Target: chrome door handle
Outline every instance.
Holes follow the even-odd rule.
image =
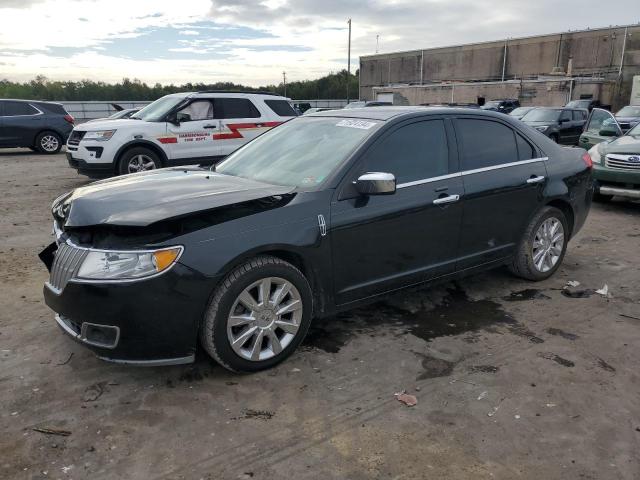
[[[460,198],[460,195],[451,195],[444,197],[435,199],[433,202],[434,205],[439,205],[457,202]]]
[[[526,180],[526,183],[529,184],[535,184],[543,182],[545,179],[545,177],[543,176],[535,176],[537,177],[532,177]]]

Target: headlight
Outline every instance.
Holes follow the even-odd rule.
[[[600,152],[600,144],[597,144],[591,148],[588,152],[593,162],[602,164],[602,156]]]
[[[538,126],[534,127],[539,131],[542,132],[546,131],[549,127],[550,126]]]
[[[117,131],[116,130],[91,131],[87,131],[82,140],[88,140],[105,141],[110,139],[114,134]]]
[[[175,264],[183,251],[183,247],[171,247],[171,248],[149,251],[90,251],[84,260],[77,274],[77,278],[81,280],[133,280],[140,279],[158,274],[168,269]]]

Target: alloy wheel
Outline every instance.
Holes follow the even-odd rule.
[[[533,243],[532,252],[533,263],[536,269],[540,272],[545,273],[555,267],[559,260],[562,253],[565,240],[565,235],[563,226],[559,219],[551,217],[543,221],[536,232]]]
[[[55,136],[51,135],[46,135],[41,138],[40,145],[43,150],[47,152],[52,152],[56,151],[59,147],[59,140]]]
[[[245,360],[254,361],[263,361],[278,355],[293,341],[300,327],[303,314],[303,305],[301,295],[294,285],[287,280],[277,277],[267,277],[253,283],[243,290],[234,302],[227,320],[227,335],[230,344],[235,353]]]
[[[138,154],[131,157],[128,163],[128,173],[134,173],[156,169],[156,165],[152,158],[146,155],[142,154]]]

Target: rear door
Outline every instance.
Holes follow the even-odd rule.
[[[464,187],[463,213],[457,269],[462,270],[502,259],[511,255],[530,217],[542,204],[542,191],[546,182],[545,160],[527,139],[510,126],[497,120],[484,118],[460,117],[455,121],[460,157],[460,165]]]
[[[4,128],[4,104],[5,102],[0,100],[0,146],[3,146],[8,145],[7,140],[8,142],[6,130]]]
[[[238,97],[219,97],[214,99],[214,110],[215,118],[220,122],[220,129],[212,136],[218,143],[220,151],[220,155],[225,156],[230,154],[237,149],[273,126],[262,114],[250,98]]]
[[[460,174],[450,174],[455,168],[455,146],[453,142],[452,127],[447,128],[444,119],[411,121],[401,125],[386,133],[363,154],[358,165],[348,174],[339,198],[331,206],[331,238],[336,302],[343,304],[454,272],[462,209],[460,199],[463,193]],[[361,197],[352,190],[352,182],[365,172],[382,172],[395,174],[398,190],[392,195]]]
[[[214,135],[219,129],[219,122],[214,119],[214,107],[211,99],[195,99],[175,113],[178,124],[167,123],[168,136],[158,139],[168,146],[170,162],[175,165],[195,163],[211,163],[216,157],[220,155],[217,143],[214,139]]]
[[[35,136],[43,129],[43,112],[26,102],[9,101],[5,101],[4,106],[3,127],[5,142],[6,145],[15,146],[32,146],[35,142]]]

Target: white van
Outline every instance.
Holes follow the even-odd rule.
[[[78,125],[69,136],[67,143],[67,156],[70,166],[82,174],[92,177],[98,177],[139,172],[169,166],[195,164],[207,165],[215,163],[265,131],[296,116],[288,98],[265,93],[196,92],[167,95],[150,104],[128,119],[101,121]]]

